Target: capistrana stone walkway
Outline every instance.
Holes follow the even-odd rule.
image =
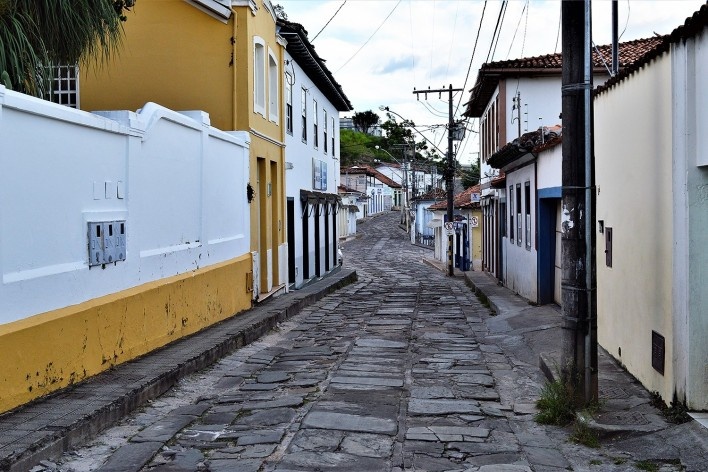
[[[398,214],[393,212],[362,223],[359,237],[345,245],[345,266],[357,269],[358,281],[316,302],[263,338],[223,358],[213,366],[182,380],[175,388],[77,449],[34,470],[87,471],[210,471],[215,472],[376,471],[614,471],[637,470],[633,455],[609,448],[591,449],[569,442],[567,429],[539,425],[534,421],[535,403],[544,381],[532,351],[523,344],[523,336],[511,338],[495,327],[495,318],[460,278],[449,278],[422,261],[431,251],[410,244],[397,224]],[[660,470],[681,470],[681,465],[665,463]]]

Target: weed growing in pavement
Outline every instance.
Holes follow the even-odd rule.
[[[602,463],[602,461],[597,459],[594,459],[590,461],[590,465],[601,465]]]
[[[599,436],[588,426],[586,421],[580,419],[576,419],[570,439],[574,442],[592,448],[600,448]]]
[[[651,392],[651,405],[660,410],[662,414],[669,422],[677,424],[686,423],[692,419],[688,413],[688,409],[685,403],[679,402],[675,394],[673,399],[669,406],[666,405],[661,396],[657,391]]]
[[[621,465],[625,463],[626,461],[626,459],[619,457],[615,458],[614,457],[613,463],[616,465]]]
[[[560,375],[557,375],[558,379],[548,383],[543,388],[540,397],[536,404],[539,411],[535,417],[536,421],[542,424],[548,424],[562,426],[570,424],[575,417],[575,410],[573,388],[560,380]]]
[[[637,469],[649,472],[658,472],[659,470],[659,465],[654,462],[647,460],[643,460],[645,461],[638,461],[635,465]]]
[[[599,402],[593,402],[582,412],[578,414],[575,402],[575,390],[572,382],[563,382],[561,374],[557,371],[556,380],[546,383],[536,404],[539,411],[535,417],[536,421],[541,424],[547,424],[561,426],[565,426],[573,423],[573,429],[569,440],[587,447],[596,448],[600,446],[599,436],[588,426],[588,419],[599,410]]]

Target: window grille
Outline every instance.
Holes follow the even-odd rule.
[[[52,78],[50,84],[50,88],[45,94],[44,98],[52,102],[73,108],[79,108],[79,77],[78,66],[75,65],[71,66],[62,65],[62,66],[52,66]]]

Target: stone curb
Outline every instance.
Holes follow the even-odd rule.
[[[0,446],[0,472],[25,472],[43,460],[54,458],[115,423],[146,402],[159,396],[176,384],[181,378],[205,368],[237,349],[258,339],[281,322],[286,320],[325,296],[358,280],[355,270],[339,270],[300,290],[272,299],[187,337],[79,383],[0,416],[0,438],[7,432],[17,433],[18,426],[22,425],[22,433],[27,433],[8,445]]]

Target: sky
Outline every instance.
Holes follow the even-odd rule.
[[[444,154],[447,144],[445,126],[448,114],[447,100],[434,93],[416,100],[413,89],[439,89],[444,87],[465,88],[453,97],[458,117],[464,110],[463,104],[468,100],[480,66],[488,62],[561,52],[560,34],[560,1],[510,0],[501,21],[496,47],[492,47],[492,39],[502,5],[502,1],[488,0],[480,27],[485,2],[481,0],[327,0],[271,0],[283,6],[289,21],[302,24],[308,32],[310,40],[352,103],[354,111],[340,116],[350,116],[355,112],[373,110],[385,121],[385,113],[378,108],[385,105],[403,117],[414,121],[419,132],[424,133]],[[618,4],[620,42],[670,33],[703,5],[701,0],[620,0]],[[592,3],[594,43],[598,45],[611,43],[611,0],[597,0]],[[475,132],[468,132],[466,139],[459,144],[457,156],[459,162],[466,164],[477,158],[478,144]],[[476,129],[474,121],[470,127]]]

